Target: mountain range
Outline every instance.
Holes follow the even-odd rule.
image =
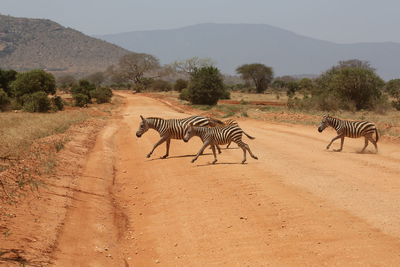
[[[167,64],[177,60],[183,60],[191,57],[210,58],[214,60],[223,73],[233,74],[239,65],[249,63],[261,63],[273,67],[276,76],[283,75],[319,74],[325,71],[342,60],[357,59],[369,61],[381,77],[387,80],[400,77],[400,44],[391,42],[340,44],[299,35],[290,31],[264,24],[225,24],[206,23],[181,28],[164,30],[135,31],[117,34],[101,35],[96,37],[112,43],[132,51],[148,53],[158,57],[163,64]]]

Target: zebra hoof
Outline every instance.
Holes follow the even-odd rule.
[[[197,160],[195,159],[193,159],[192,158],[191,163],[193,163]]]
[[[165,155],[159,158],[164,159],[168,157],[168,155]]]
[[[216,160],[215,160],[211,163],[214,164],[218,161]]]
[[[145,157],[150,158],[151,154],[149,154]]]
[[[334,149],[334,152],[341,152],[343,150],[341,149]]]
[[[244,160],[240,163],[245,164],[246,160]]]
[[[258,160],[258,157],[256,156],[252,157],[257,160]]]

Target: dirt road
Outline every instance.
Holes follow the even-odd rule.
[[[242,151],[235,148],[222,151],[217,165],[209,165],[213,158],[209,151],[194,164],[189,162],[201,146],[200,139],[193,139],[188,143],[172,140],[169,159],[158,159],[165,153],[165,145],[160,146],[149,160],[145,157],[159,137],[155,131],[150,130],[141,139],[134,136],[140,120],[139,115],[172,118],[185,117],[189,114],[180,113],[154,99],[120,92],[126,99],[126,105],[120,116],[116,116],[102,132],[87,162],[84,174],[81,178],[59,238],[54,266],[283,266],[360,265],[400,266],[400,145],[380,142],[380,154],[358,154],[364,141],[346,139],[343,153],[325,151],[325,147],[334,134],[333,130],[319,134],[315,127],[275,124],[251,120],[240,120],[240,124],[255,140],[244,139],[259,158],[258,162],[248,156],[248,164],[241,165]]]

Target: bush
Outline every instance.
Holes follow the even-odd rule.
[[[112,91],[110,88],[104,87],[99,87],[91,92],[91,96],[96,99],[96,103],[100,104],[103,103],[109,103],[111,100],[112,95]]]
[[[11,83],[12,82],[16,79],[17,73],[15,70],[4,70],[0,69],[0,86],[9,97],[12,97],[11,86],[10,87]]]
[[[84,94],[78,93],[77,94],[73,94],[74,104],[74,105],[79,107],[83,107],[88,106],[86,105],[90,103],[90,100],[88,96]]]
[[[47,95],[48,94],[56,94],[56,85],[55,80],[53,75],[42,70],[33,70],[31,71],[17,74],[15,79],[10,85],[11,88],[15,97],[19,98],[27,94],[29,95],[38,92],[43,92]]]
[[[79,80],[78,84],[74,85],[71,90],[72,95],[79,94],[81,94],[86,95],[89,100],[88,104],[89,102],[90,104],[91,95],[91,91],[92,91],[96,89],[95,85],[86,80]]]
[[[166,81],[162,80],[155,80],[151,83],[150,87],[152,90],[157,91],[171,91],[172,89],[172,87],[170,83]]]
[[[55,96],[57,97],[52,98],[51,102],[54,109],[54,110],[58,111],[59,110],[63,110],[64,108],[64,102],[62,98],[59,96]]]
[[[174,85],[174,90],[180,92],[184,89],[188,87],[188,83],[187,81],[182,79],[178,79],[178,81],[177,79]]]
[[[318,81],[319,90],[339,98],[340,108],[352,110],[353,106],[355,110],[366,109],[373,109],[375,104],[381,99],[382,95],[381,90],[384,84],[383,80],[370,69],[359,67],[333,67],[333,68],[321,76]]]
[[[188,88],[184,88],[180,93],[179,95],[179,99],[189,101],[189,95],[190,93]]]
[[[231,98],[229,89],[225,87],[224,86],[224,91],[223,91],[221,96],[220,99],[229,99]]]
[[[49,111],[51,107],[51,103],[50,100],[45,92],[41,91],[30,94],[25,94],[22,98],[23,104],[23,108],[25,111],[32,112],[45,112]]]
[[[9,104],[10,104],[10,100],[7,94],[4,90],[0,88],[0,111],[4,111]]]
[[[189,87],[189,100],[192,104],[196,104],[215,105],[224,93],[224,87],[221,75],[218,69],[209,65],[208,67],[203,67],[199,69],[195,69],[191,76]]]

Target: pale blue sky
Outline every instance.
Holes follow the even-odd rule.
[[[382,42],[387,41],[400,42],[400,0],[394,0],[232,0],[89,0],[0,0],[0,14],[20,17],[43,18],[51,19],[65,26],[73,28],[88,34],[100,34],[117,33],[138,30],[165,29],[210,22],[219,23],[257,23],[268,24],[286,29],[307,36],[339,43],[368,42]]]

